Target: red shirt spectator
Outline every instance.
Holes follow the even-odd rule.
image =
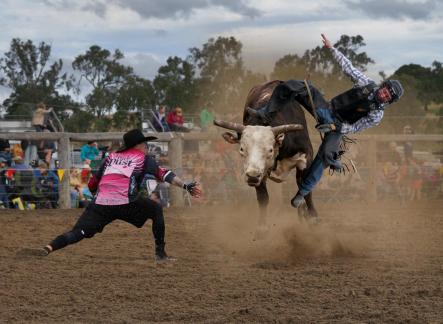
[[[190,130],[183,126],[184,122],[182,109],[179,107],[177,107],[167,115],[167,122],[171,130],[174,131],[188,132]]]
[[[167,115],[167,122],[169,125],[173,124],[171,125],[183,126],[184,121],[182,111],[182,109],[178,107],[177,107]]]

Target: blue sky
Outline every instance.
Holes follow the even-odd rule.
[[[190,47],[199,47],[211,37],[224,36],[234,36],[243,43],[243,57],[248,67],[261,72],[269,72],[277,59],[288,53],[298,53],[321,44],[320,33],[324,33],[334,42],[343,34],[363,36],[367,44],[365,51],[377,62],[370,66],[367,73],[376,79],[379,71],[384,70],[388,75],[404,64],[416,63],[428,66],[435,60],[443,61],[443,0],[314,0],[308,1],[288,0],[120,0],[0,0],[0,51],[5,54],[12,38],[31,39],[36,43],[42,41],[52,44],[54,58],[62,58],[68,67],[76,55],[83,53],[94,43],[110,50],[118,48],[126,55],[125,62],[133,66],[138,74],[153,79],[159,66],[163,65],[168,57],[175,55],[185,57]],[[0,86],[0,97],[4,97],[8,90]]]

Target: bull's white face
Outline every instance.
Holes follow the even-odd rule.
[[[271,127],[259,126],[246,126],[242,133],[240,141],[234,139],[230,133],[225,133],[224,138],[230,143],[239,143],[239,151],[244,160],[244,168],[245,180],[249,186],[258,186],[271,168],[274,166],[275,159],[279,152],[279,150],[284,138],[284,134],[274,135]]]

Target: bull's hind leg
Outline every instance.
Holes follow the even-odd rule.
[[[304,197],[305,199],[306,205],[302,205],[298,210],[300,216],[307,217],[305,216],[313,217],[317,217],[318,215],[314,205],[312,196],[312,192],[311,192]],[[307,171],[308,169],[301,170],[297,169],[296,176],[297,185],[299,188],[302,182],[303,176]]]
[[[309,216],[313,217],[317,217],[318,215],[318,214],[314,205],[312,196],[312,192],[309,193],[309,194],[304,197],[306,202],[307,210]]]
[[[269,196],[268,191],[266,185],[266,181],[262,181],[262,182],[259,186],[255,187],[256,191],[257,200],[259,205],[259,216],[258,225],[261,226],[265,226],[266,224],[267,212],[267,207],[269,203]]]

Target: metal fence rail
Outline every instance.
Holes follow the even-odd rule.
[[[12,140],[49,140],[58,142],[58,159],[60,162],[59,169],[67,170],[66,175],[58,184],[59,208],[71,208],[69,176],[69,170],[71,170],[71,154],[73,142],[102,141],[121,141],[124,133],[35,133],[0,133],[0,138]],[[376,201],[377,197],[377,143],[400,142],[418,142],[443,143],[443,135],[438,134],[434,135],[359,135],[355,137],[365,154],[364,169],[366,181],[365,182],[367,197],[368,201]],[[167,133],[145,134],[148,135],[154,135],[160,139],[158,141],[166,144],[168,148],[168,153],[169,167],[173,170],[184,170],[186,166],[183,159],[184,153],[184,148],[189,141],[198,142],[204,142],[218,140],[221,138],[219,133]],[[185,204],[182,190],[175,187],[171,189],[171,203],[175,206],[182,206]],[[283,197],[284,186],[279,186],[280,194]],[[314,139],[313,142],[314,147],[318,147],[318,140]],[[245,184],[238,184],[245,186]]]

